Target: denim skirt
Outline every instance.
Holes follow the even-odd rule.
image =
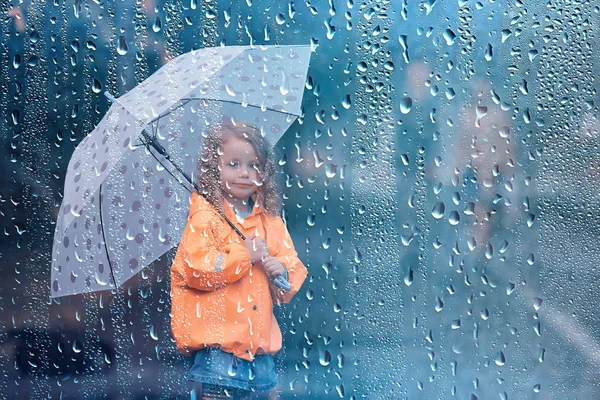
[[[261,355],[256,355],[253,361],[242,359],[216,348],[206,348],[193,352],[191,366],[186,375],[186,379],[197,382],[250,391],[266,391],[276,386],[278,382],[275,372],[275,367],[273,357],[267,354]]]

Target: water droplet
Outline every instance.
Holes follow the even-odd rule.
[[[11,112],[11,119],[14,126],[18,125],[19,121],[20,114],[19,110],[15,109]]]
[[[519,90],[520,90],[522,94],[527,95],[529,92],[528,88],[528,84],[526,80],[524,78],[519,85]]]
[[[443,310],[444,304],[441,298],[439,297],[440,296],[436,297],[434,308],[436,312],[439,312]]]
[[[501,351],[499,351],[496,355],[494,359],[495,364],[499,366],[502,366],[506,363],[506,359],[504,353]]]
[[[354,248],[354,262],[358,264],[359,263],[360,263],[362,258],[362,254],[360,252],[357,248]]]
[[[152,28],[153,32],[157,33],[161,31],[162,26],[160,18],[157,16],[152,26]]]
[[[409,269],[407,274],[404,278],[404,282],[407,287],[409,286],[413,283],[414,277],[414,273],[412,269]]]
[[[328,278],[331,271],[332,266],[331,263],[327,262],[322,264],[322,268],[325,272],[326,274],[326,278]]]
[[[337,173],[337,166],[334,164],[327,164],[325,168],[326,177],[330,179],[335,177]]]
[[[227,371],[229,376],[233,377],[237,375],[238,371],[237,364],[238,366],[237,362],[233,361],[231,362],[230,362],[228,367],[228,371]]]
[[[535,58],[536,58],[538,54],[538,50],[533,49],[528,52],[528,56],[531,63]]]
[[[493,246],[491,243],[488,243],[486,247],[485,253],[485,257],[488,259],[491,259],[493,255],[494,251]]]
[[[342,101],[342,105],[344,109],[350,109],[350,108],[352,104],[351,99],[349,94],[346,94]]]
[[[511,295],[514,291],[516,289],[516,285],[514,283],[510,282],[506,290],[506,294],[509,295]]]
[[[228,95],[234,97],[236,96],[235,90],[233,88],[230,84],[226,84],[225,87],[225,89]]]
[[[93,93],[100,93],[102,90],[102,84],[95,78],[93,78],[92,83],[92,89]]]
[[[480,127],[481,125],[481,119],[487,115],[488,111],[488,107],[486,106],[477,106],[476,109],[476,120],[475,125],[476,127]]]
[[[449,223],[454,226],[460,223],[460,216],[458,212],[456,211],[452,211],[449,216]]]
[[[158,341],[159,338],[158,335],[157,331],[154,325],[153,324],[150,328],[150,336],[153,340]]]
[[[83,349],[83,345],[79,340],[75,339],[73,342],[72,347],[73,352],[77,354],[81,352]]]
[[[527,108],[523,114],[523,118],[524,122],[528,124],[530,123],[532,118],[531,115],[529,108]]]
[[[455,42],[456,38],[456,34],[450,29],[446,29],[443,34],[443,38],[445,39],[447,45],[449,46],[453,44]]]
[[[401,235],[401,241],[404,246],[409,246],[415,236],[415,234],[411,232],[411,233]]]
[[[423,4],[425,8],[426,11],[426,15],[429,15],[433,9],[437,2],[437,0],[425,0]]]
[[[545,350],[544,348],[540,348],[538,354],[538,360],[541,364],[544,360],[545,356]]]
[[[35,44],[36,43],[39,41],[40,37],[39,32],[38,34],[37,30],[32,30],[30,34],[30,41]]]
[[[436,219],[441,219],[443,216],[445,212],[445,204],[442,202],[438,202],[434,207],[432,211],[432,216]]]
[[[483,308],[485,309],[481,310],[480,315],[483,320],[485,320],[489,319],[490,314],[488,309],[487,308]]]
[[[535,219],[535,215],[533,214],[528,214],[526,222],[528,227],[531,227],[533,224]]]
[[[38,57],[35,55],[34,55],[30,57],[27,62],[27,65],[32,67],[37,65],[39,61],[39,57]]]
[[[331,40],[335,36],[336,30],[335,26],[332,23],[332,18],[328,18],[324,23],[324,24],[326,28],[326,35],[327,39]]]
[[[470,251],[473,251],[476,247],[477,244],[475,239],[476,238],[472,237],[468,239],[467,244],[468,247]]]
[[[459,192],[453,192],[452,196],[452,200],[455,205],[459,205],[460,201],[461,201],[461,197]]]
[[[327,350],[323,351],[320,351],[319,356],[319,362],[322,366],[326,366],[330,364],[331,360],[331,355],[329,351]]]
[[[467,215],[474,215],[475,213],[475,204],[474,202],[470,202],[468,203],[467,203],[464,210],[464,214]]]
[[[408,166],[409,164],[409,159],[408,154],[402,154],[401,156],[401,160],[404,166]]]
[[[542,299],[538,297],[534,297],[533,302],[533,306],[535,311],[538,311],[541,307],[543,301]]]
[[[126,55],[128,52],[128,46],[126,40],[124,36],[119,36],[117,48],[117,53],[120,55]]]
[[[488,43],[487,47],[484,54],[484,57],[487,62],[491,61],[493,57],[493,47],[492,45]]]
[[[535,333],[539,336],[541,336],[541,324],[539,321],[535,323],[533,328]]]
[[[21,57],[19,54],[15,54],[13,58],[13,62],[12,63],[14,69],[18,69],[20,67],[21,63]]]
[[[416,204],[415,205],[416,197],[416,193],[414,193],[409,197],[408,202],[408,206],[411,208],[415,208]]]
[[[430,343],[433,343],[434,342],[432,330],[429,330],[429,331],[426,337],[425,338],[426,341]]]
[[[404,97],[401,101],[400,99],[400,110],[402,114],[407,114],[411,111],[413,103],[412,98],[408,97]]]
[[[313,151],[313,155],[315,168],[319,168],[323,165],[324,161],[320,156],[320,155],[317,149],[314,149]]]
[[[271,30],[268,24],[265,24],[263,30],[264,41],[267,42],[271,40]]]
[[[287,162],[287,157],[284,153],[283,156],[279,159],[278,164],[281,166],[285,165]]]
[[[535,262],[535,257],[533,253],[529,253],[527,257],[527,262],[529,265],[533,265]]]

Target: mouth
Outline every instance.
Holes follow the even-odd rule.
[[[238,183],[234,184],[235,186],[243,188],[248,188],[253,186],[254,185],[243,183]]]

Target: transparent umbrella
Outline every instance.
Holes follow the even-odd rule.
[[[226,122],[248,122],[259,128],[273,146],[300,114],[300,109],[310,56],[310,46],[268,46],[256,47],[236,46],[200,49],[177,57],[129,92],[114,101],[108,112],[93,131],[75,149],[67,170],[64,195],[55,228],[51,275],[51,297],[116,288],[177,244],[187,221],[188,201],[200,148],[209,127]]]

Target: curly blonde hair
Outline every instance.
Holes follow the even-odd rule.
[[[272,150],[258,128],[248,123],[239,122],[220,124],[209,129],[207,136],[204,140],[203,148],[198,163],[196,174],[197,183],[200,189],[200,194],[208,200],[216,208],[222,212],[223,198],[222,190],[219,180],[219,158],[221,146],[231,137],[246,140],[254,149],[259,160],[260,170],[260,177],[262,181],[256,192],[256,200],[262,204],[267,214],[279,216],[281,211],[281,201],[280,192],[275,177],[275,167]]]

